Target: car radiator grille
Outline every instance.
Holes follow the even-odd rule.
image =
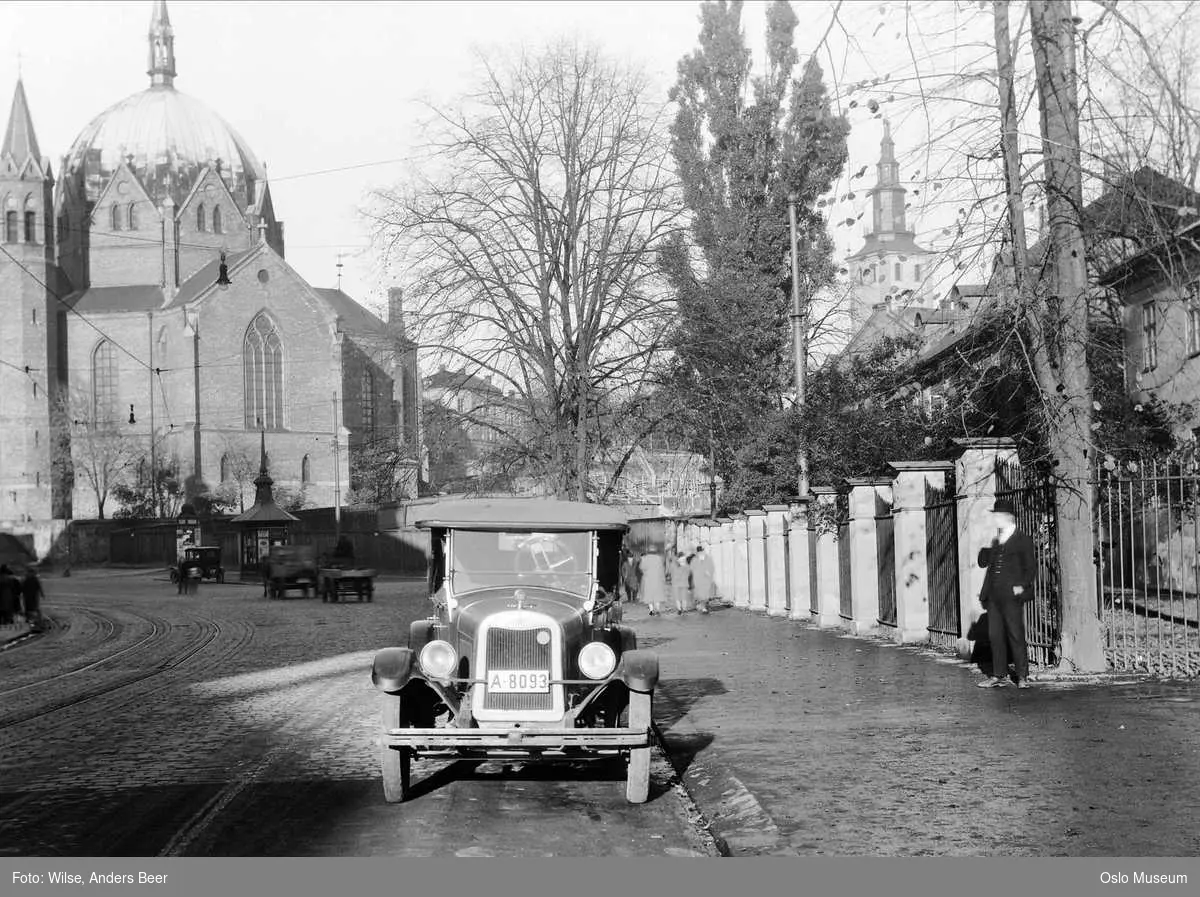
[[[486,669],[551,670],[551,645],[538,645],[535,635],[540,631],[545,631],[544,626],[533,629],[515,629],[493,628],[488,631],[486,643]],[[514,711],[547,710],[553,708],[553,689],[559,686],[551,686],[551,691],[531,694],[485,692],[484,707],[490,710],[510,710]]]

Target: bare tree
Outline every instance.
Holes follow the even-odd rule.
[[[594,458],[600,410],[632,399],[643,389],[661,354],[672,308],[654,263],[657,250],[679,226],[680,210],[669,165],[662,103],[651,101],[645,77],[605,59],[595,50],[564,42],[536,54],[526,52],[501,60],[481,57],[482,86],[450,112],[435,111],[432,126],[438,132],[425,167],[408,185],[379,193],[371,215],[386,252],[407,267],[417,341],[452,365],[498,382],[507,404],[517,403],[525,419],[516,431],[502,434],[525,470],[553,494],[583,499]]]
[[[148,445],[145,440],[122,433],[119,421],[96,421],[91,418],[88,397],[79,391],[61,391],[55,403],[56,431],[71,436],[57,441],[54,462],[64,482],[74,485],[82,483],[94,497],[98,519],[105,519],[106,505],[116,489],[129,483],[131,474],[148,454]]]
[[[240,512],[244,512],[247,494],[252,494],[251,486],[258,473],[261,461],[256,445],[246,437],[234,437],[226,435],[222,441],[222,467],[227,479],[217,485],[214,495],[219,501],[231,507],[236,506]]]

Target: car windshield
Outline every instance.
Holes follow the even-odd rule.
[[[552,588],[587,597],[591,586],[592,550],[591,534],[587,532],[555,533],[523,532],[481,532],[457,530],[452,533],[450,564],[453,591],[458,593],[499,586]]]

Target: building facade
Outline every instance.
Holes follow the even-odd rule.
[[[274,207],[265,168],[238,133],[206,105],[176,89],[174,35],[165,0],[153,4],[148,40],[149,87],[107,108],[86,125],[63,158],[57,179],[39,149],[23,85],[18,83],[0,157],[0,200],[6,212],[0,261],[0,414],[5,464],[0,475],[0,521],[96,516],[119,484],[130,485],[153,469],[176,471],[190,498],[227,496],[246,486],[237,482],[248,458],[252,479],[264,430],[274,481],[309,506],[328,505],[350,485],[355,447],[384,440],[417,459],[419,389],[415,345],[404,336],[401,292],[390,293],[388,319],[383,321],[339,290],[313,287],[285,261],[284,225]]]

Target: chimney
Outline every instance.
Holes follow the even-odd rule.
[[[394,325],[403,327],[403,298],[404,292],[403,288],[393,287],[388,289],[388,323]]]

